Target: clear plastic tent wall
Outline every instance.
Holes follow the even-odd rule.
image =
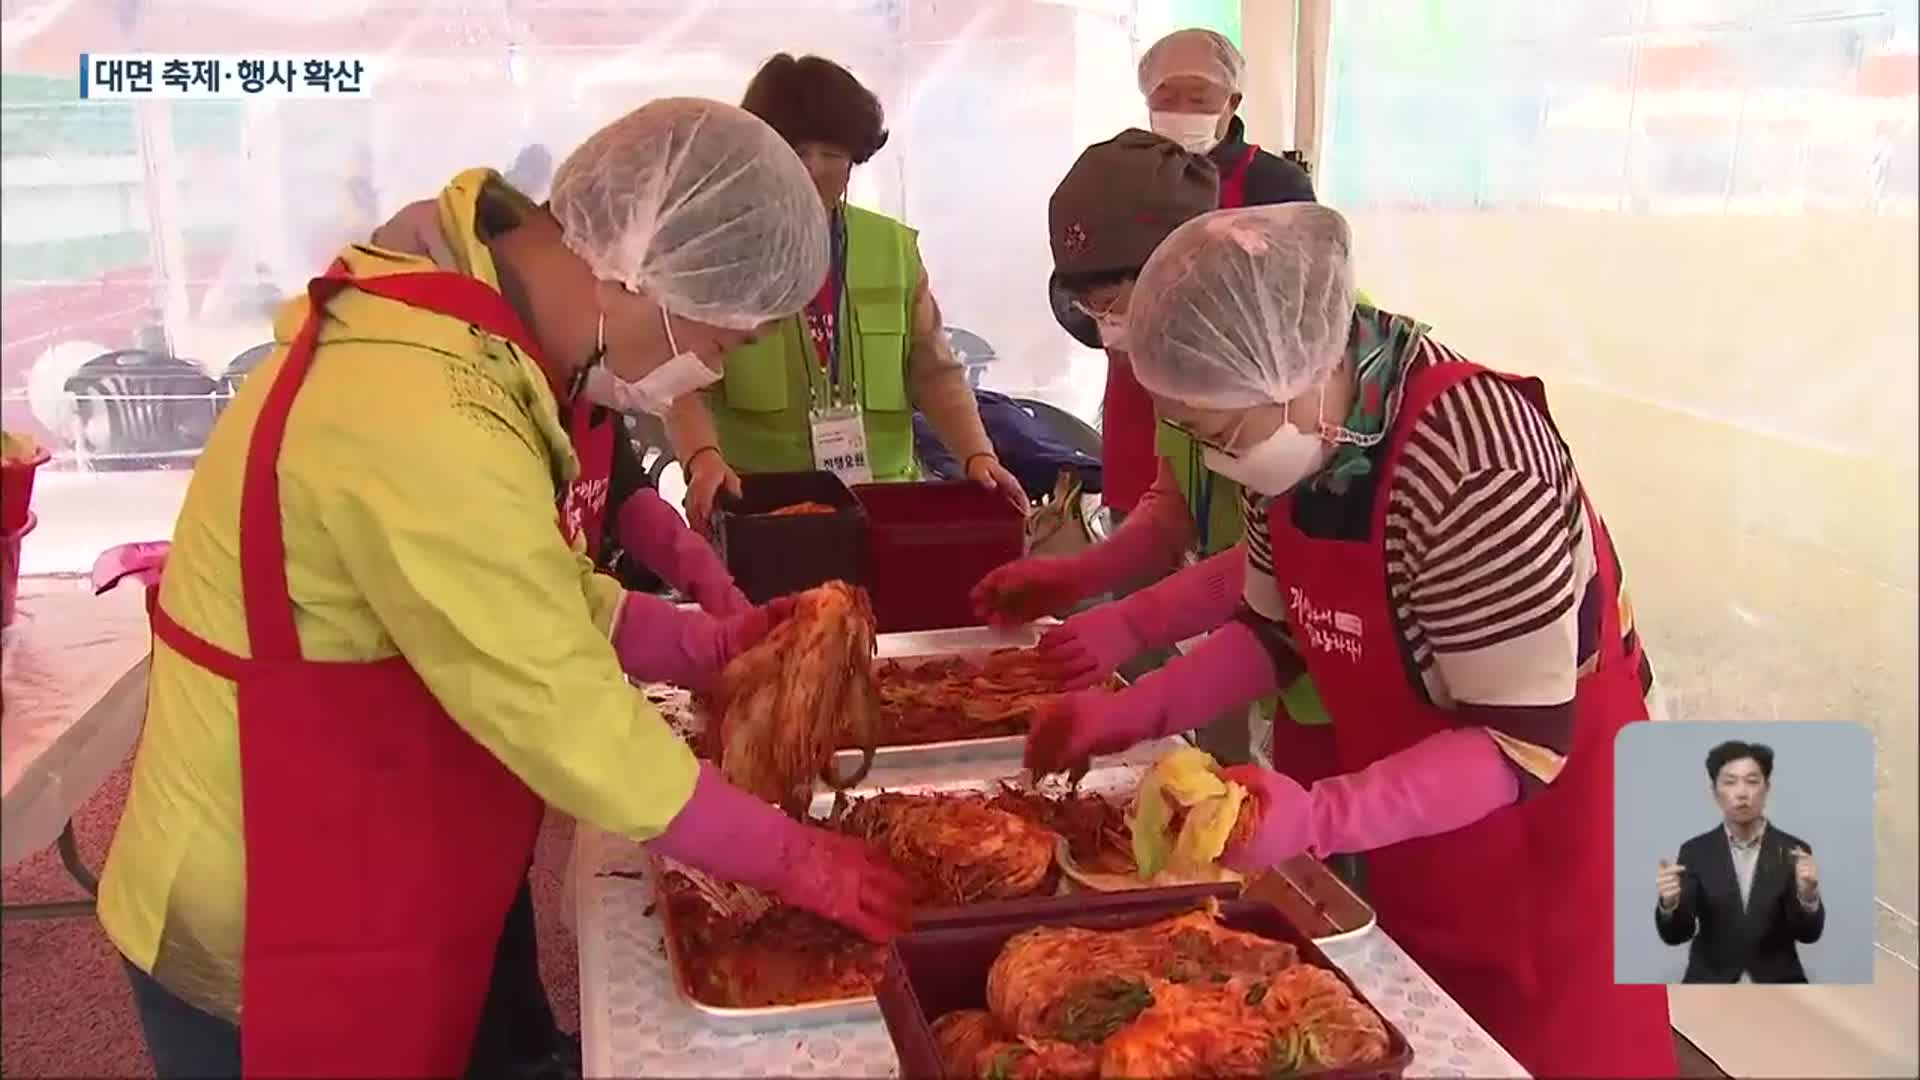
[[[774,51],[821,53],[847,66],[882,98],[893,137],[881,154],[855,172],[850,198],[914,225],[949,326],[969,334],[984,386],[1050,397],[1091,418],[1097,409],[1102,358],[1063,335],[1046,305],[1045,199],[1082,147],[1146,119],[1133,66],[1153,35],[1227,4],[1216,0],[1013,0],[982,4],[929,0],[499,0],[484,2],[326,0],[254,5],[235,0],[8,0],[4,8],[4,424],[50,442],[57,458],[38,499],[85,491],[87,515],[47,512],[24,558],[27,572],[80,569],[111,542],[165,534],[221,398],[264,350],[275,305],[407,202],[433,196],[457,170],[490,165],[542,197],[557,162],[598,127],[653,98],[685,94],[737,102],[755,68]],[[365,55],[377,73],[360,96],[81,102],[77,89],[81,53]]]
[[[1879,757],[1879,943],[1906,964],[1915,961],[1916,522],[1917,269],[1915,4],[1880,0],[1339,0],[1333,7],[1317,188],[1354,223],[1358,285],[1484,364],[1543,375],[1584,474],[1616,537],[1669,711],[1677,719],[1858,719],[1873,726]],[[1044,299],[1046,197],[1082,146],[1146,118],[1133,80],[1138,54],[1163,31],[1200,21],[1236,34],[1240,4],[1215,0],[571,0],[477,3],[365,0],[4,0],[2,420],[47,439],[58,455],[35,496],[43,520],[24,553],[27,572],[82,569],[111,543],[165,536],[219,396],[268,339],[271,307],[402,204],[431,195],[455,170],[491,164],[543,195],[539,152],[555,164],[592,130],[649,98],[687,93],[734,101],[768,53],[817,51],[847,65],[883,98],[894,136],[856,175],[852,199],[915,225],[948,322],[991,344],[984,386],[1046,397],[1091,419],[1100,394],[1100,356],[1069,342]],[[378,59],[381,81],[359,100],[80,103],[75,82],[80,52],[356,53]],[[75,377],[105,353],[182,361],[145,378],[132,409],[114,378]],[[1285,148],[1284,133],[1254,130],[1254,140]]]
[[[1342,0],[1334,4],[1319,194],[1351,218],[1357,283],[1383,305],[1433,323],[1436,336],[1489,366],[1540,375],[1622,556],[1636,614],[1672,719],[1854,720],[1872,727],[1877,748],[1878,944],[1909,967],[1916,962],[1916,524],[1920,242],[1916,237],[1916,5],[1828,0],[1653,0],[1649,4]]]

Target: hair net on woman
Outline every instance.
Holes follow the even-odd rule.
[[[1149,48],[1140,61],[1137,70],[1139,92],[1144,95],[1150,94],[1169,77],[1198,76],[1232,93],[1241,92],[1245,66],[1244,56],[1225,36],[1210,30],[1193,28],[1176,31],[1162,38]]]
[[[1315,203],[1291,203],[1208,213],[1184,223],[1156,248],[1137,280],[1129,306],[1128,331],[1134,375],[1149,392],[1199,409],[1238,409],[1291,400],[1323,379],[1343,358],[1354,308],[1349,225],[1339,213]]]
[[[652,101],[596,133],[563,160],[553,179],[549,203],[567,245],[601,279],[647,292],[673,314],[717,326],[743,330],[796,313],[816,294],[827,272],[829,242],[824,208],[804,166],[783,139],[763,121],[734,106],[704,99],[671,98]]]

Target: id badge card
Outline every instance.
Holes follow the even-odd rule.
[[[810,416],[815,469],[832,473],[848,486],[873,482],[868,456],[867,437],[860,408],[856,405],[814,409]]]

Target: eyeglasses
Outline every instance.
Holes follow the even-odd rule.
[[[1113,318],[1125,318],[1125,312],[1115,312],[1120,305],[1118,298],[1101,309],[1097,309],[1077,298],[1069,302],[1072,309],[1096,322],[1101,322]]]

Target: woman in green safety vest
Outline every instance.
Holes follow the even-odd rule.
[[[720,490],[739,495],[739,474],[823,470],[855,483],[915,480],[920,476],[913,448],[913,413],[923,411],[942,442],[963,462],[967,477],[1027,509],[1019,482],[1001,465],[985,432],[965,371],[950,349],[912,228],[844,201],[853,166],[867,162],[888,140],[880,101],[844,68],[821,57],[781,54],[768,59],[750,83],[741,106],[761,118],[792,145],[812,176],[831,217],[831,268],[820,292],[800,315],[763,326],[756,339],[726,357],[724,379],[704,393],[683,398],[667,418],[668,434],[688,481],[687,512],[693,525],[704,530]]]

